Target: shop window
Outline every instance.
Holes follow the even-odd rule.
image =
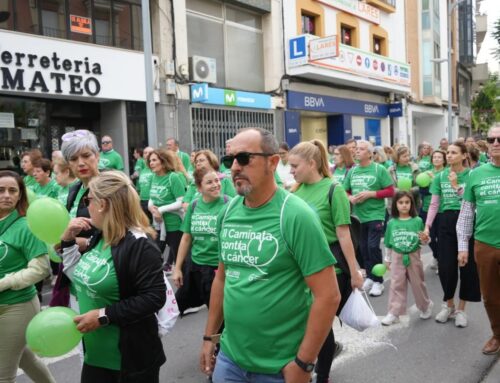
[[[352,41],[353,37],[353,28],[347,27],[349,26],[342,25],[341,28],[341,42],[342,44],[351,46],[353,45]]]
[[[65,0],[40,0],[41,7],[42,25],[42,34],[45,36],[60,38],[66,38],[66,29],[65,6]]]
[[[374,36],[373,39],[373,53],[381,55],[382,53],[382,39],[378,37]]]
[[[302,13],[301,20],[302,25],[302,29],[301,33],[303,34],[307,34],[316,35],[316,18],[313,16],[306,14]]]

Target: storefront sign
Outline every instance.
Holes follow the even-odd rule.
[[[142,101],[146,101],[146,90],[144,72],[144,58],[142,53],[101,47],[96,45],[84,44],[55,39],[50,39],[7,31],[0,31],[0,91],[4,93],[55,96],[62,98],[76,99],[89,98],[96,99]],[[154,99],[159,99],[157,90]]]
[[[373,117],[388,117],[388,104],[375,103],[364,101],[340,98],[322,95],[299,92],[289,91],[287,95],[287,105],[288,109],[306,110],[329,113],[337,113]]]
[[[14,113],[0,113],[0,128],[15,128]]]
[[[91,18],[80,16],[74,15],[70,15],[70,28],[71,32],[89,35],[92,35],[92,29]]]
[[[311,39],[309,45],[309,59],[313,61],[313,60],[317,60],[338,56],[338,40],[336,35],[312,40]]]
[[[402,103],[394,103],[389,105],[389,116],[392,117],[402,117],[403,115],[403,110]]]
[[[191,103],[201,103],[249,108],[270,109],[272,108],[271,103],[271,96],[265,94],[246,92],[217,88],[208,87],[206,83],[197,84],[191,85]]]
[[[380,24],[380,10],[364,2],[356,0],[315,0],[324,4],[346,12],[369,21],[376,24]]]
[[[309,39],[307,35],[302,35],[289,39],[289,58],[288,63],[289,67],[294,67],[304,65],[308,63],[308,39]]]

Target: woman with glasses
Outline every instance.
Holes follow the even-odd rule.
[[[182,199],[185,194],[185,186],[181,176],[176,171],[177,156],[174,152],[164,149],[157,149],[152,152],[149,157],[149,166],[154,174],[151,183],[149,209],[153,217],[159,236],[159,244],[162,254],[167,243],[169,247],[169,255],[165,267],[166,272],[172,273],[172,265],[176,260],[178,249],[182,235],[180,228],[182,221],[183,214],[182,209]]]
[[[47,368],[26,345],[25,332],[30,321],[40,310],[40,305],[34,285],[49,275],[49,266],[47,254],[47,246],[33,235],[28,227],[25,215],[28,207],[27,192],[22,179],[18,174],[11,171],[0,171],[0,382],[15,383],[18,367],[22,369],[35,382],[56,382]]]
[[[332,186],[332,182],[326,149],[319,140],[313,140],[309,142],[303,142],[294,147],[290,152],[289,159],[291,170],[297,184],[294,194],[301,198],[309,204],[317,214],[321,222],[324,233],[330,245],[330,249],[337,260],[336,271],[339,288],[342,298],[337,312],[341,311],[352,290],[356,288],[361,289],[363,285],[363,278],[359,270],[349,229],[350,220],[350,206],[348,197],[341,183]],[[341,348],[335,341],[333,330],[331,330],[319,354],[316,369],[318,383],[328,382],[329,375],[334,356],[340,352]],[[333,186],[334,187],[331,201],[329,195]]]
[[[458,246],[456,227],[461,207],[464,189],[467,184],[470,170],[466,162],[467,148],[463,142],[456,141],[449,145],[447,151],[447,162],[449,167],[436,175],[432,183],[430,190],[432,197],[426,222],[425,234],[429,235],[431,229],[434,225],[434,218],[442,205],[442,211],[438,231],[438,239],[439,253],[438,260],[439,276],[444,295],[442,308],[435,318],[438,323],[445,323],[450,319],[454,318],[456,327],[462,328],[468,326],[468,320],[465,312],[466,302],[479,302],[481,298],[477,268],[472,256],[464,267],[459,267],[457,256]],[[454,299],[460,273],[459,303],[456,309]],[[469,253],[473,255],[474,237],[469,240]]]
[[[107,171],[93,178],[88,185],[88,194],[85,198],[90,218],[78,217],[71,220],[62,238],[64,272],[71,280],[77,292],[81,315],[75,317],[77,328],[83,335],[85,354],[81,377],[81,383],[158,383],[160,367],[166,360],[161,341],[158,335],[158,325],[155,313],[162,308],[166,300],[166,288],[163,275],[161,254],[153,239],[155,234],[140,206],[139,197],[128,177],[119,171]],[[89,230],[92,226],[99,228],[99,233],[93,237],[86,252],[82,254],[75,240],[81,231]]]
[[[342,184],[346,176],[349,171],[355,164],[352,154],[348,147],[344,145],[340,145],[334,149],[333,154],[333,159],[334,163],[332,171],[333,175],[333,181]]]

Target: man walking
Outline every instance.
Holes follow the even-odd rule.
[[[500,226],[500,124],[489,130],[487,140],[491,161],[474,169],[470,172],[463,197],[463,201],[457,225],[458,251],[458,260],[460,268],[465,266],[469,258],[468,243],[474,229],[474,254],[479,276],[480,286],[484,304],[491,326],[493,334],[483,347],[482,352],[487,355],[497,354],[500,350],[500,238],[497,233]]]
[[[221,339],[221,347],[212,376],[214,382],[308,382],[320,349],[331,327],[340,300],[340,296],[333,266],[336,262],[329,248],[318,218],[306,203],[277,186],[274,175],[279,158],[277,142],[270,132],[256,128],[247,128],[236,135],[231,142],[229,154],[222,158],[226,167],[230,167],[236,190],[240,196],[233,199],[218,218],[220,262],[212,288],[209,312],[199,366],[207,374],[212,373],[214,345],[212,341],[223,320],[225,326]]]
[[[180,158],[183,165],[187,172],[190,166],[190,157],[187,153],[180,151],[179,147],[179,143],[177,139],[173,138],[169,138],[166,142],[166,148],[176,153],[179,158]]]
[[[124,166],[122,156],[117,152],[113,148],[113,142],[110,136],[102,136],[101,143],[101,149],[99,161],[98,166],[99,170],[117,170],[124,171]]]
[[[363,140],[358,140],[356,150],[356,158],[359,162],[357,166],[352,168],[344,180],[344,189],[351,194],[349,198],[354,207],[353,212],[359,218],[361,225],[360,239],[359,246],[367,276],[363,289],[373,296],[381,296],[384,290],[383,278],[372,274],[372,269],[375,264],[382,263],[382,253],[380,247],[380,243],[383,233],[383,224],[386,212],[384,198],[391,198],[394,194],[394,188],[391,176],[384,166],[372,161],[373,146],[370,142]]]

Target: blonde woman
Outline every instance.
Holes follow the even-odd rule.
[[[330,201],[330,190],[332,186],[332,180],[329,168],[327,150],[319,140],[313,140],[309,142],[303,142],[297,145],[290,151],[289,160],[291,167],[291,173],[294,177],[296,182],[294,194],[306,201],[317,213],[321,222],[324,233],[330,245],[330,249],[337,260],[336,270],[339,288],[342,298],[337,312],[341,311],[353,288],[361,289],[363,285],[363,278],[359,272],[349,228],[351,222],[349,201],[346,192],[341,184],[336,184]],[[316,369],[317,375],[317,382],[327,382],[334,355],[340,351],[339,344],[335,342],[333,330],[331,330],[318,356],[318,361]]]
[[[64,272],[71,280],[76,290],[81,314],[75,317],[77,328],[83,335],[85,354],[81,377],[81,383],[110,382],[134,382],[155,383],[159,381],[159,368],[166,360],[161,341],[158,336],[158,326],[155,313],[163,307],[166,299],[166,288],[163,277],[161,254],[153,239],[155,232],[149,227],[149,221],[141,208],[139,197],[130,180],[120,171],[108,171],[90,180],[88,196],[84,198],[91,218],[80,217],[72,219],[62,238]],[[91,224],[101,231],[91,240],[88,250],[81,255],[75,241],[80,231],[89,229]]]

